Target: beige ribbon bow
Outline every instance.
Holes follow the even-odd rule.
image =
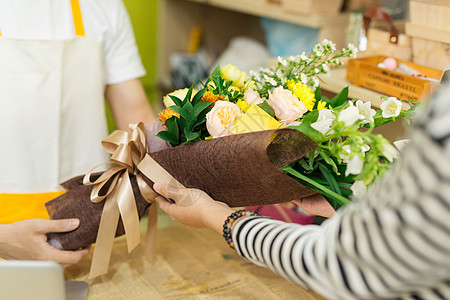
[[[147,146],[144,123],[130,124],[131,134],[122,130],[116,130],[102,141],[103,148],[112,155],[110,162],[97,166],[84,176],[83,183],[87,185],[94,185],[91,195],[91,201],[95,203],[105,201],[97,236],[89,278],[93,278],[106,273],[108,269],[114,239],[120,215],[123,222],[129,253],[140,243],[140,231],[139,218],[131,182],[129,178],[130,173],[136,175],[138,185],[141,194],[145,200],[151,203],[156,194],[148,185],[141,176],[138,166],[147,154]],[[149,221],[146,242],[148,256],[153,256],[156,233],[156,205],[151,205],[149,212]],[[94,181],[91,181],[91,175],[97,168],[107,164],[113,165]]]

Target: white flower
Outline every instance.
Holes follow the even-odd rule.
[[[322,109],[324,110],[319,110],[319,114],[318,118],[316,122],[311,124],[311,127],[325,135],[329,132],[333,121],[336,117],[332,111],[328,109]],[[328,133],[332,135],[333,132]]]
[[[313,90],[319,86],[319,82],[318,78],[314,77],[312,78],[313,84]]]
[[[299,100],[294,96],[290,90],[283,89],[283,87],[278,87],[274,89],[273,93],[269,93],[269,98],[268,103],[273,109],[278,119],[283,123],[288,124],[294,121],[302,116],[307,110],[305,104]]]
[[[374,118],[373,117],[376,113],[376,111],[375,110],[371,108],[371,103],[370,101],[366,102],[360,101],[362,100],[357,100],[356,103],[356,107],[358,108],[360,116],[362,117],[362,119],[361,123],[364,124],[368,123],[372,123],[374,122]]]
[[[386,141],[387,142],[383,144],[383,150],[382,154],[389,162],[393,162],[395,158],[396,159],[397,159],[399,155],[399,153],[396,148]]]
[[[277,86],[278,85],[276,81],[273,79],[271,78],[268,80],[271,85],[273,86]]]
[[[326,73],[324,74],[328,74],[330,71],[330,69],[328,65],[324,64],[322,67],[324,72]]]
[[[258,76],[258,72],[254,71],[255,70],[250,70],[249,73],[250,76],[253,77],[257,77]]]
[[[384,119],[385,118],[395,117],[399,116],[401,110],[402,104],[396,97],[389,97],[388,99],[381,104],[382,115]]]
[[[321,44],[316,44],[313,49],[313,51],[316,56],[321,57],[323,54],[323,48]]]
[[[208,131],[213,138],[229,135],[231,134],[229,128],[235,124],[243,114],[239,107],[235,104],[227,101],[217,101],[211,111],[207,113],[206,118],[206,126]]]
[[[329,48],[333,51],[337,50],[336,49],[336,45],[331,41],[327,39],[325,39],[322,41],[322,45],[327,48]]]
[[[352,190],[353,194],[353,196],[358,198],[364,195],[367,191],[367,187],[364,183],[363,181],[355,181],[353,185],[352,185],[350,189]]]
[[[348,163],[352,151],[351,150],[351,146],[349,145],[345,145],[341,148],[347,153],[345,154],[339,154],[339,156],[342,160],[344,163]],[[364,153],[370,150],[370,146],[369,146],[366,144],[364,144],[364,145],[360,147],[361,152],[363,156],[365,155]]]
[[[358,120],[361,118],[359,112],[358,108],[355,106],[352,105],[354,104],[350,102],[350,107],[348,107],[339,113],[338,117],[338,121],[343,122],[344,122],[345,126],[348,127],[352,125]]]
[[[352,56],[354,58],[356,58],[358,51],[359,51],[358,48],[353,45],[353,44],[350,43],[348,44],[349,52]]]
[[[308,60],[308,58],[305,53],[304,51],[300,56],[300,58],[303,62],[304,61]]]
[[[308,84],[308,77],[303,73],[300,74],[301,82],[306,85]]]
[[[412,140],[408,139],[401,139],[403,140],[398,140],[393,142],[393,143],[398,150],[401,151],[402,151],[402,149]]]
[[[345,171],[345,176],[349,176],[351,174],[356,175],[360,174],[363,168],[363,161],[359,155],[357,154],[355,154],[349,161],[347,164],[346,173]]]
[[[317,68],[315,68],[314,71],[317,75],[318,74],[320,73],[320,70]]]
[[[280,62],[283,66],[287,66],[288,65],[288,61],[282,57],[280,56],[278,56],[278,62]]]

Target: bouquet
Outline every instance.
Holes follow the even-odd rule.
[[[328,74],[331,67],[342,64],[341,58],[355,56],[357,51],[353,46],[336,51],[335,45],[327,39],[315,46],[311,55],[303,54],[286,58],[279,57],[277,66],[250,72],[250,76],[231,65],[217,68],[197,92],[193,87],[169,94],[164,100],[166,107],[159,115],[166,128],[156,135],[176,148],[185,144],[236,135],[276,129],[291,130],[301,133],[314,142],[315,147],[311,149],[311,143],[303,138],[305,149],[301,158],[275,163],[284,173],[314,192],[322,194],[335,209],[349,203],[354,191],[364,190],[373,183],[375,179],[383,173],[397,156],[397,151],[382,135],[372,133],[374,128],[401,118],[409,119],[418,106],[410,101],[411,109],[403,111],[401,101],[394,97],[384,98],[380,110],[372,109],[371,103],[355,99],[348,101],[348,88],[344,88],[338,95],[331,99],[321,95],[319,75]],[[275,154],[269,151],[275,146],[269,145],[266,152],[272,162],[287,154],[279,152]],[[298,143],[292,136],[282,136],[288,145]],[[288,196],[284,202],[308,195],[295,193]],[[203,184],[202,188],[216,196],[216,192]],[[273,186],[273,190],[283,188],[282,186]],[[252,168],[259,168],[261,164],[256,163]],[[251,135],[246,138],[255,139],[256,135]],[[219,148],[214,148],[213,152],[221,152]],[[293,151],[286,148],[282,151]]]
[[[373,134],[374,127],[402,118],[409,118],[417,106],[407,111],[401,110],[401,102],[395,98],[386,98],[378,111],[372,109],[370,103],[355,99],[347,102],[348,91],[347,87],[332,100],[321,95],[318,76],[329,73],[331,67],[342,64],[341,59],[355,55],[356,49],[350,47],[337,51],[333,43],[326,40],[314,47],[312,54],[279,59],[276,67],[252,72],[250,76],[231,65],[218,67],[204,83],[171,93],[164,98],[166,109],[159,113],[160,121],[145,128],[142,123],[131,125],[131,132],[116,131],[102,141],[105,150],[112,154],[110,167],[106,172],[94,173],[95,168],[85,176],[72,179],[65,183],[66,193],[46,204],[50,217],[54,219],[77,217],[81,219],[80,227],[73,232],[51,234],[48,241],[62,249],[76,249],[96,242],[91,270],[91,277],[106,273],[114,237],[126,233],[129,252],[139,243],[139,219],[149,207],[155,194],[151,188],[153,181],[160,181],[183,187],[202,189],[215,199],[234,207],[271,204],[296,200],[320,193],[337,209],[351,201],[354,186],[368,186],[385,171],[396,156],[396,149],[381,136]]]

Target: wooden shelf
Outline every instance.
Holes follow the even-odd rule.
[[[339,68],[332,71],[329,78],[322,78],[322,81],[320,85],[321,89],[323,89],[334,93],[338,93],[347,86],[349,87],[349,98],[356,98],[361,100],[365,102],[370,101],[373,107],[380,108],[382,101],[380,98],[383,96],[390,97],[390,96],[373,91],[366,88],[353,85],[346,80],[346,76],[347,68]],[[409,104],[405,102],[402,102],[402,109],[409,109]]]
[[[204,4],[246,14],[261,17],[266,17],[299,25],[316,28],[319,28],[333,26],[346,26],[348,23],[348,14],[330,15],[305,15],[295,14],[283,9],[280,5],[266,2],[261,0],[187,0],[189,1]]]

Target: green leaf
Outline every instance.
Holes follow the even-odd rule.
[[[186,103],[190,103],[192,97],[193,89],[193,85],[191,85],[183,101],[183,107]]]
[[[186,123],[190,123],[193,118],[194,110],[194,109],[191,103],[190,102],[186,102],[182,108],[180,115],[182,117],[188,122]]]
[[[182,107],[180,106],[173,105],[168,108],[171,109],[181,115],[182,109]]]
[[[199,114],[204,110],[209,107],[212,103],[211,101],[202,101],[195,104],[193,110],[193,119],[196,119]]]
[[[206,88],[204,88],[202,89],[196,93],[196,94],[192,100],[193,101],[191,101],[194,106],[196,105],[198,101],[200,101],[204,94],[205,94],[206,90]]]
[[[274,118],[276,118],[275,113],[271,106],[269,105],[267,101],[263,101],[262,103],[256,105],[258,106]]]
[[[293,176],[299,179],[300,183],[305,182],[309,184],[313,187],[312,189],[320,193],[326,197],[329,201],[328,197],[331,199],[336,201],[339,205],[339,206],[343,206],[349,204],[350,200],[338,194],[327,188],[323,185],[318,183],[312,179],[307,176],[303,175],[291,167],[286,167],[282,170]]]
[[[322,100],[321,92],[320,88],[316,88],[315,93],[315,95],[316,103],[321,100]]]
[[[162,139],[171,143],[176,144],[178,143],[176,137],[174,135],[167,131],[160,131],[156,136]]]
[[[189,142],[192,141],[198,138],[201,135],[197,132],[190,132],[188,128],[184,128],[184,132],[188,143]]]
[[[182,106],[182,100],[179,98],[175,96],[171,95],[169,95],[169,96],[177,106]]]
[[[343,88],[340,93],[331,99],[330,104],[333,108],[336,107],[337,107],[343,104],[347,101],[348,97],[348,87]]]
[[[319,152],[320,156],[324,159],[326,163],[332,167],[334,172],[338,175],[340,175],[339,171],[335,162],[332,158],[325,153],[324,152],[323,150],[319,150]]]
[[[309,137],[316,142],[318,142],[322,141],[324,137],[322,133],[311,127],[311,124],[315,122],[317,119],[318,115],[318,111],[312,111],[303,119],[301,124],[298,126],[289,126],[289,128],[295,129],[301,132]]]
[[[319,167],[319,169],[327,181],[332,190],[340,195],[342,195],[339,187],[336,180],[333,175],[322,163],[318,163]]]
[[[168,128],[168,132],[173,135],[176,139],[177,144],[179,141],[179,135],[178,118],[174,116],[172,116],[172,117],[166,120],[164,124]]]

